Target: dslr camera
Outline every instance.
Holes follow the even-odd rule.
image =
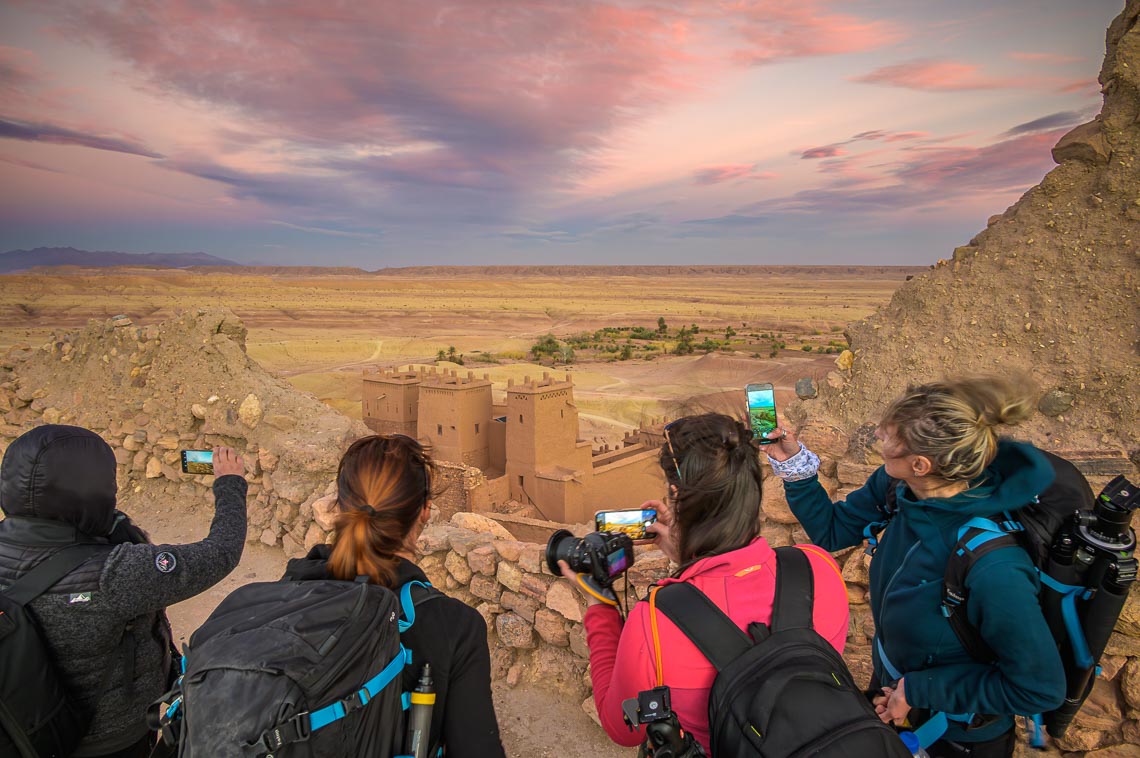
[[[639,754],[659,758],[705,758],[706,754],[699,744],[681,728],[678,720],[671,708],[670,690],[668,686],[660,686],[650,690],[639,692],[637,697],[622,701],[623,719],[631,731],[638,725],[645,725],[646,741]]]
[[[558,560],[565,560],[574,572],[589,575],[594,582],[602,588],[610,588],[619,575],[630,567],[634,560],[632,539],[627,535],[619,532],[593,532],[579,539],[567,530],[563,529],[555,532],[548,542],[545,555],[548,568],[556,577],[560,572]]]

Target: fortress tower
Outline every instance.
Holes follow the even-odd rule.
[[[589,476],[591,451],[589,441],[578,441],[578,413],[573,401],[573,385],[568,376],[561,382],[544,372],[542,380],[532,381],[528,376],[522,384],[508,383],[506,412],[505,467],[510,497],[524,503],[537,505],[548,519],[562,520],[570,514],[580,515],[583,492],[582,476]]]
[[[421,376],[418,372],[400,371],[392,369],[374,370],[363,373],[362,402],[362,419],[369,428],[378,433],[397,433],[416,437]]]
[[[486,374],[478,380],[471,371],[462,376],[453,370],[445,373],[423,373],[419,386],[419,411],[416,437],[431,446],[433,455],[438,460],[458,462],[486,470],[491,463],[490,448],[492,409],[492,385]]]

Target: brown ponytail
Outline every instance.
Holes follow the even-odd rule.
[[[349,447],[339,464],[337,480],[339,514],[336,520],[336,534],[328,564],[329,574],[338,579],[350,580],[360,576],[368,576],[372,582],[389,587],[395,587],[398,561],[396,553],[405,548],[408,538],[430,497],[433,465],[427,453],[415,439],[400,435],[377,435],[362,438]]]

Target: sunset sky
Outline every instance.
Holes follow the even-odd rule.
[[[52,246],[132,252],[205,252],[244,262],[380,267],[431,264],[931,263],[966,241],[1053,167],[1049,149],[1064,132],[1096,115],[1106,26],[1123,6],[1122,0],[884,0],[876,2],[728,0],[327,0],[5,1],[0,8],[0,250]]]

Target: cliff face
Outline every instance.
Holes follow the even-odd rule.
[[[799,409],[814,420],[831,420],[847,430],[877,419],[881,409],[910,383],[963,374],[1025,372],[1035,381],[1042,398],[1040,410],[1018,433],[1041,445],[1072,447],[1121,447],[1134,451],[1140,444],[1137,385],[1140,327],[1138,247],[1140,240],[1140,35],[1140,0],[1130,0],[1107,32],[1106,55],[1099,79],[1104,97],[1100,115],[1063,137],[1052,152],[1058,167],[948,259],[899,288],[888,305],[869,318],[851,325],[848,334],[855,358],[850,371],[823,389],[820,399]]]

